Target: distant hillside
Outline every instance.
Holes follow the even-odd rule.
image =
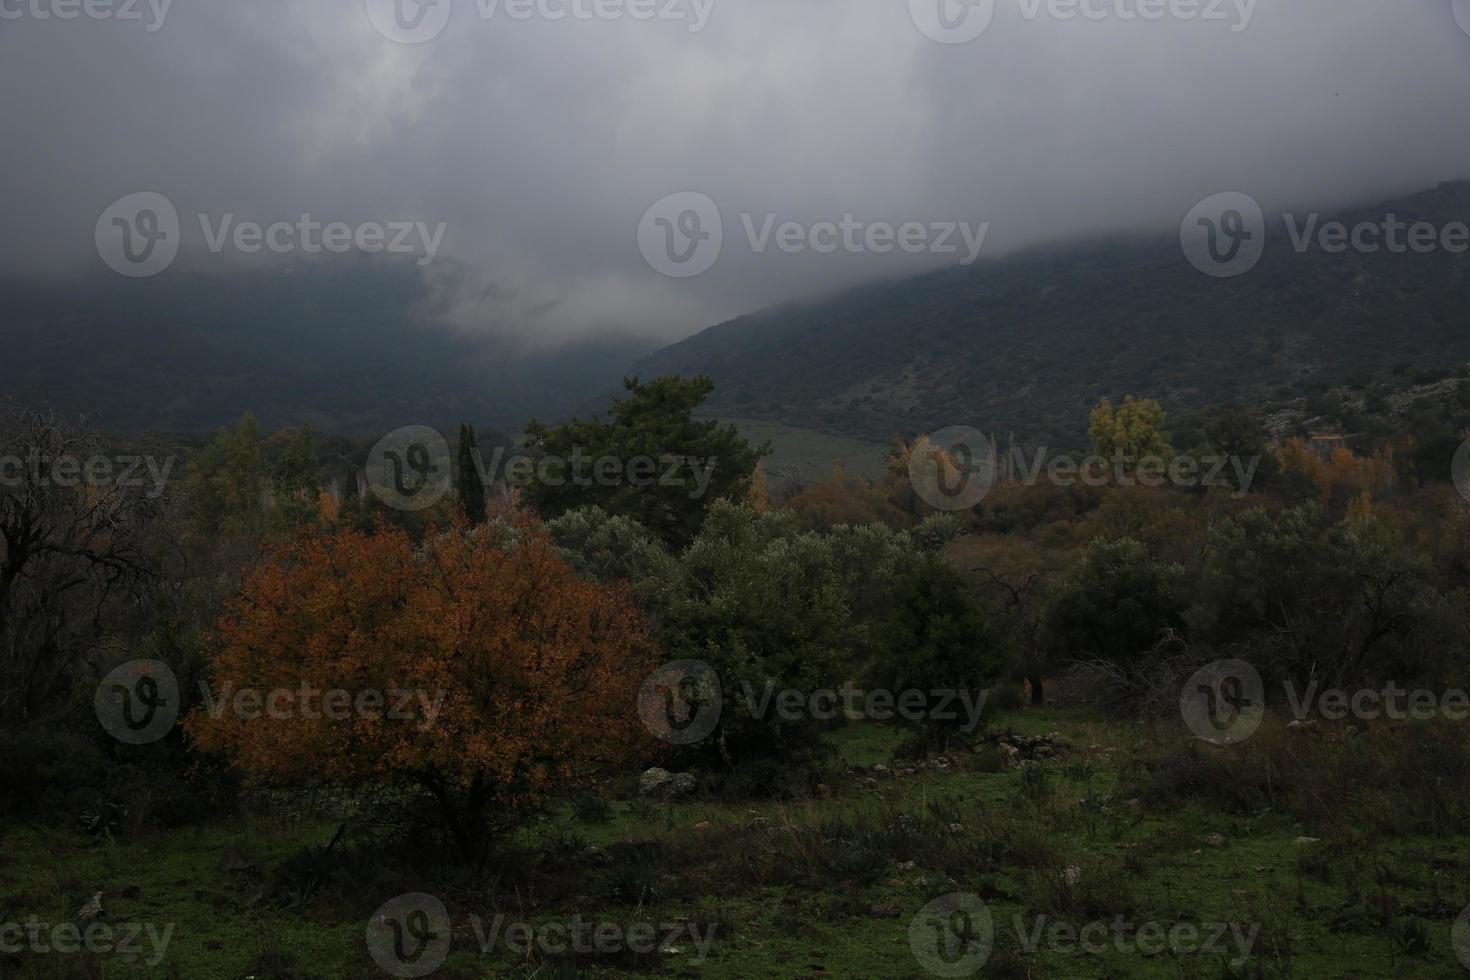
[[[894,447],[878,442],[845,437],[775,423],[740,419],[722,419],[722,423],[735,424],[741,435],[754,444],[770,443],[773,453],[762,462],[768,479],[776,486],[803,486],[828,480],[838,465],[849,476],[877,479],[886,472],[888,452]]]
[[[431,322],[418,269],[412,264],[364,257],[356,259],[305,261],[255,270],[205,274],[175,270],[157,278],[135,281],[109,275],[64,287],[0,280],[0,398],[73,416],[86,413],[101,427],[119,431],[207,432],[252,410],[267,430],[307,422],[323,433],[362,435],[410,424],[456,426],[462,419],[515,432],[531,417],[557,418],[594,393],[618,384],[630,363],[651,345],[615,339],[528,357],[490,339],[468,337]]]
[[[1352,377],[1343,385],[1330,388],[1312,388],[1306,395],[1263,406],[1261,414],[1264,427],[1275,439],[1323,434],[1342,435],[1350,445],[1363,449],[1379,439],[1405,434],[1421,439],[1443,436],[1459,441],[1461,434],[1470,429],[1470,364],[1443,365],[1433,368],[1417,368],[1403,363],[1373,375],[1366,373]]]
[[[1156,396],[1174,414],[1222,403],[1264,404],[1399,362],[1452,363],[1470,358],[1470,255],[1296,253],[1280,220],[1268,214],[1267,248],[1258,267],[1237,279],[1215,280],[1196,271],[1183,257],[1177,237],[1103,241],[1028,251],[1002,260],[848,292],[819,302],[776,308],[719,325],[649,357],[635,367],[637,375],[708,373],[718,383],[710,414],[775,422],[882,440],[962,423],[1054,444],[1080,442],[1088,410],[1100,397],[1130,394]],[[1439,225],[1470,219],[1470,182],[1457,182],[1411,197],[1335,216],[1351,223],[1392,213],[1404,221],[1427,219]]]

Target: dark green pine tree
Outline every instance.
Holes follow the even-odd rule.
[[[487,518],[485,487],[480,472],[480,459],[477,441],[472,426],[463,423],[460,430],[458,458],[458,489],[461,505],[471,526],[483,525]]]

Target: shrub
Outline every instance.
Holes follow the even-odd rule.
[[[717,501],[703,529],[681,559],[683,583],[658,609],[658,640],[668,659],[706,661],[719,676],[725,701],[716,737],[694,748],[706,754],[717,745],[727,763],[758,757],[781,757],[811,745],[821,724],[815,719],[782,720],[775,711],[753,712],[748,697],[759,699],[766,689],[811,691],[839,686],[850,609],[844,584],[834,573],[831,543],[818,534],[796,532],[790,514],[759,514],[747,508]]]
[[[1257,669],[1305,684],[1314,674],[1335,685],[1361,680],[1426,679],[1442,650],[1453,645],[1454,617],[1435,614],[1448,600],[1433,589],[1430,565],[1422,556],[1410,553],[1390,527],[1374,516],[1333,524],[1322,506],[1307,505],[1274,514],[1258,508],[1221,523],[1212,534],[1197,604],[1190,617],[1200,634],[1220,644],[1248,642],[1262,650]]]
[[[1347,737],[1331,732],[1303,737],[1275,724],[1265,727],[1246,743],[1223,750],[1200,745],[1149,762],[1138,780],[1141,798],[1154,805],[1197,801],[1237,813],[1252,813],[1268,807],[1289,813],[1313,830],[1410,836],[1451,834],[1470,817],[1470,742],[1458,725],[1409,723]]]
[[[671,764],[700,760],[738,767],[757,759],[790,759],[817,749],[819,732],[829,723],[819,718],[780,718],[773,709],[756,710],[767,692],[834,690],[861,676],[885,688],[979,692],[999,675],[1002,642],[988,609],[977,600],[968,578],[936,555],[926,553],[909,534],[880,525],[838,526],[828,533],[802,532],[790,512],[758,512],[745,506],[717,500],[695,540],[676,558],[633,522],[592,509],[574,512],[548,525],[548,531],[575,569],[603,580],[626,577],[653,617],[657,642],[669,661],[688,660],[706,662],[719,678],[724,698],[719,726],[708,740],[676,750]]]
[[[670,588],[676,588],[680,574],[677,562],[648,530],[627,517],[613,516],[597,507],[587,507],[572,511],[545,526],[548,535],[577,574],[599,582],[627,581],[644,600],[657,604]]]
[[[613,814],[612,803],[605,797],[596,793],[584,792],[572,797],[572,809],[575,817],[579,822],[587,824],[605,824],[611,821]]]
[[[1153,648],[1161,637],[1172,631],[1182,631],[1187,598],[1183,588],[1183,569],[1154,560],[1143,544],[1129,538],[1094,540],[1084,556],[1062,583],[1047,614],[1048,643],[1058,656],[1123,662]]]
[[[958,515],[951,513],[935,513],[924,519],[914,531],[914,535],[927,549],[940,550],[947,544],[961,535],[965,529],[965,524]]]
[[[1003,636],[993,612],[979,602],[969,577],[937,556],[928,556],[914,564],[894,585],[894,614],[877,627],[879,653],[870,667],[868,685],[898,694],[916,689],[931,696],[930,707],[943,707],[934,696],[936,692],[963,693],[978,707],[978,698],[996,682],[1007,660]],[[961,697],[950,698],[946,710],[953,718],[928,718],[918,725],[936,745],[947,735],[957,735],[970,721]]]

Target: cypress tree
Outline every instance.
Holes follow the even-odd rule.
[[[473,427],[462,423],[460,431],[458,457],[458,489],[461,505],[467,519],[472,526],[483,524],[487,519],[485,487],[480,474],[480,461],[478,447]]]

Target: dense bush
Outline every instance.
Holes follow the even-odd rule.
[[[1048,643],[1058,656],[1076,659],[1098,659],[1123,662],[1155,647],[1161,638],[1182,628],[1188,600],[1183,568],[1158,561],[1142,543],[1125,538],[1095,540],[1058,588],[1047,617]]]
[[[574,511],[547,528],[573,567],[605,580],[626,577],[654,619],[656,639],[667,661],[694,660],[709,664],[720,678],[724,701],[720,726],[710,741],[689,749],[711,761],[741,763],[764,758],[791,758],[812,747],[826,720],[810,717],[781,719],[769,704],[757,709],[766,692],[835,690],[856,679],[888,689],[963,689],[975,695],[995,681],[1003,669],[1002,643],[969,578],[906,534],[881,525],[838,526],[825,533],[802,531],[790,512],[763,513],[728,502],[716,502],[698,536],[682,554],[673,557],[634,523],[593,510]]]
[[[931,707],[941,708],[938,698],[960,693],[977,700],[1001,676],[1007,661],[1006,636],[993,611],[982,604],[969,577],[938,556],[926,556],[901,574],[893,584],[892,614],[876,628],[877,654],[872,660],[868,677],[869,686],[895,692],[922,691],[932,696]],[[930,717],[919,725],[926,740],[937,744],[973,721],[964,710],[962,699],[954,697],[943,710],[952,717]]]
[[[647,601],[656,606],[668,589],[677,585],[680,575],[677,561],[648,530],[630,518],[610,515],[598,507],[587,507],[572,511],[545,525],[547,534],[576,572],[581,576],[605,583],[623,580],[633,586]]]
[[[725,702],[718,738],[727,760],[782,753],[810,744],[817,727],[815,718],[782,719],[771,709],[758,718],[749,701],[768,689],[810,691],[839,685],[848,637],[849,600],[843,581],[835,573],[832,543],[818,534],[797,532],[790,514],[760,513],[726,503],[715,504],[703,528],[681,559],[683,586],[660,609],[658,639],[669,660],[699,659],[711,665],[721,678]]]
[[[1193,619],[1197,635],[1218,647],[1250,646],[1262,672],[1303,683],[1314,677],[1331,684],[1384,679],[1431,679],[1452,643],[1460,600],[1435,587],[1429,561],[1405,548],[1399,536],[1383,521],[1369,516],[1335,523],[1324,507],[1310,504],[1275,513],[1258,508],[1221,523],[1212,532]]]

